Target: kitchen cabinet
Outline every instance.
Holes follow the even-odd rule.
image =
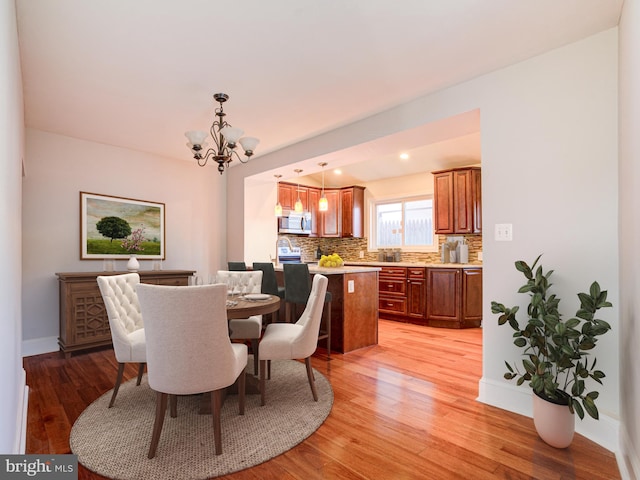
[[[301,186],[280,181],[278,185],[278,198],[284,212],[294,210],[296,199],[300,197],[305,212],[310,212],[312,216],[312,229],[311,236],[334,238],[362,238],[364,234],[364,187],[358,186],[324,189],[328,202],[328,210],[324,212],[318,211],[318,203],[322,190],[316,187]]]
[[[72,352],[84,350],[95,347],[111,345],[112,341],[108,318],[102,297],[97,282],[96,277],[100,275],[115,275],[129,272],[80,272],[76,273],[56,273],[59,284],[59,346],[65,357],[69,358]],[[196,272],[189,270],[166,270],[162,271],[138,271],[141,282],[160,285],[183,286],[188,285],[188,278]]]
[[[283,209],[283,211],[293,211],[298,197],[299,197],[303,205],[303,210],[308,212],[309,205],[309,201],[308,197],[309,193],[309,187],[299,186],[296,184],[291,184],[283,182],[278,183],[278,198]]]
[[[416,323],[426,323],[424,322],[426,311],[426,268],[415,268],[409,267],[407,270],[407,313],[406,311],[407,316],[414,320],[419,321]]]
[[[318,189],[312,188],[308,188],[308,204],[309,212],[311,215],[311,230],[310,237],[316,237],[320,236],[320,230],[319,226],[320,214],[321,212],[318,211],[318,205],[321,193]]]
[[[432,172],[434,179],[434,212],[435,230],[437,234],[472,234],[481,233],[481,224],[482,218],[481,207],[481,169],[477,167],[467,167],[463,168]]]
[[[379,312],[382,314],[390,314],[391,317],[384,316],[394,320],[398,320],[395,316],[405,317],[407,313],[407,269],[404,267],[383,266],[379,274],[378,288],[379,290]]]
[[[341,237],[360,238],[364,237],[364,187],[358,186],[352,186],[340,190],[341,220]]]
[[[438,327],[459,328],[480,327],[482,318],[482,268],[441,268],[427,268],[426,295],[426,321],[429,326]]]
[[[392,320],[422,324],[426,324],[425,318],[426,308],[426,269],[422,267],[382,266],[379,275],[379,312],[386,318]]]
[[[319,234],[320,237],[340,237],[340,204],[340,190],[336,189],[325,189],[325,195],[328,201],[328,210],[323,212],[318,212],[318,216]]]

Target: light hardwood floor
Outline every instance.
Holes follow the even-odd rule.
[[[561,450],[550,447],[538,438],[531,419],[476,402],[482,359],[480,329],[456,330],[430,328],[381,320],[379,326],[379,345],[358,350],[345,355],[332,354],[330,363],[321,350],[312,359],[313,366],[331,381],[335,397],[332,412],[324,424],[304,442],[282,455],[261,465],[220,478],[229,480],[278,479],[468,479],[610,480],[620,478],[614,454],[578,434],[568,449]],[[116,372],[116,364],[111,349],[75,355],[67,361],[54,353],[24,358],[24,364],[30,389],[27,438],[27,453],[69,453],[69,432],[74,421],[89,404],[112,387]],[[79,479],[102,479],[82,467],[79,472]],[[131,366],[124,371],[127,379],[135,377],[135,367]]]

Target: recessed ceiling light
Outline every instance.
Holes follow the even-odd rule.
[[[336,175],[340,175],[342,174],[342,170],[338,169],[334,169],[334,171],[333,171]]]
[[[401,153],[403,154],[400,154],[400,159],[406,160],[409,159],[409,154],[405,153]]]

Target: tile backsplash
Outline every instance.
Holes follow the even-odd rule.
[[[292,235],[288,237],[291,241],[293,245],[301,248],[303,261],[313,261],[316,257],[316,251],[319,245],[323,254],[337,253],[346,261],[378,261],[378,251],[367,251],[367,239],[363,238],[359,239],[355,238],[316,238]],[[401,262],[416,262],[437,263],[441,261],[441,249],[442,243],[446,241],[447,235],[438,235],[438,239],[440,247],[438,253],[401,252]],[[482,235],[464,235],[465,239],[469,247],[469,262],[474,263],[478,262],[478,252],[482,252]],[[360,252],[364,252],[364,258],[360,258]]]

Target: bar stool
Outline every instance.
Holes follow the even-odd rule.
[[[262,281],[261,292],[267,294],[276,295],[283,300],[285,295],[285,287],[278,286],[277,279],[273,263],[269,262],[254,262],[252,266],[253,270],[260,270],[263,272]],[[278,321],[279,314],[278,310],[272,314],[272,321]]]
[[[311,291],[311,278],[308,265],[300,263],[300,264],[283,264],[284,282],[285,320],[289,323],[297,322],[297,318],[292,319],[292,310],[295,312],[298,305],[306,305]],[[331,312],[332,294],[328,290],[325,295],[323,313],[318,340],[326,339],[327,343],[327,353],[328,359],[330,359],[331,345]]]
[[[228,271],[245,271],[247,270],[246,263],[243,261],[239,262],[229,261],[228,264]]]

